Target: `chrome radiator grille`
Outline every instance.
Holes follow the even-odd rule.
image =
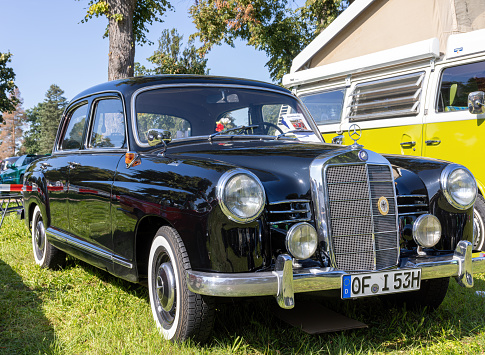
[[[333,165],[326,168],[326,175],[329,217],[329,231],[337,268],[349,271],[382,269],[396,264],[399,250],[396,214],[395,194],[390,167],[386,165],[356,164]],[[378,202],[380,197],[385,197],[389,205],[389,211],[385,216],[379,211]]]

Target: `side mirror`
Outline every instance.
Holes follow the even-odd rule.
[[[485,113],[485,93],[482,91],[475,91],[477,92],[473,92],[469,93],[468,98],[468,109],[470,113],[475,114],[481,114]]]
[[[171,132],[167,130],[156,129],[152,129],[148,131],[148,144],[151,146],[156,146],[162,143],[165,145],[171,142],[172,141]]]
[[[333,144],[337,144],[342,145],[343,143],[344,136],[342,135],[338,135],[334,137],[333,136],[332,143]]]

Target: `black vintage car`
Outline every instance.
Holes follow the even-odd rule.
[[[282,308],[293,308],[295,293],[338,289],[343,299],[377,295],[390,299],[397,297],[434,308],[442,302],[452,275],[462,286],[473,287],[473,272],[485,272],[485,257],[472,257],[473,234],[473,208],[478,186],[466,167],[442,161],[400,156],[382,156],[355,143],[347,147],[325,144],[314,122],[300,101],[286,89],[269,84],[239,79],[199,76],[159,76],[134,78],[106,83],[82,92],[71,101],[62,119],[52,155],[34,162],[26,172],[23,192],[26,224],[31,228],[35,261],[42,267],[56,267],[63,264],[66,252],[128,281],[148,283],[151,307],[156,324],[164,338],[175,340],[207,338],[212,328],[215,302],[223,297],[274,296]],[[349,134],[356,141],[360,133],[357,126]]]

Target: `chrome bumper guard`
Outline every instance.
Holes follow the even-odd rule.
[[[188,287],[192,292],[205,295],[227,297],[275,296],[280,307],[289,309],[294,307],[294,293],[340,289],[342,276],[349,273],[331,268],[323,268],[293,269],[293,259],[288,255],[284,254],[278,256],[275,267],[275,271],[269,272],[235,273],[211,273],[188,270],[187,275],[187,281]],[[422,270],[422,280],[454,276],[460,285],[466,287],[473,287],[473,273],[485,273],[485,257],[483,253],[476,257],[472,257],[472,244],[467,241],[460,241],[454,252],[453,257],[441,258],[437,260],[420,262],[414,261],[408,261],[397,269],[403,270],[418,268]]]

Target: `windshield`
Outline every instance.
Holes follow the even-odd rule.
[[[278,136],[284,134],[306,140],[319,141],[312,129],[311,121],[298,101],[292,96],[269,91],[240,88],[202,87],[179,87],[157,89],[141,92],[136,98],[135,104],[136,118],[134,125],[139,145],[148,145],[148,132],[152,129],[159,129],[170,131],[172,139],[178,139],[197,136],[227,135],[259,135]],[[235,127],[244,127],[236,131]]]

